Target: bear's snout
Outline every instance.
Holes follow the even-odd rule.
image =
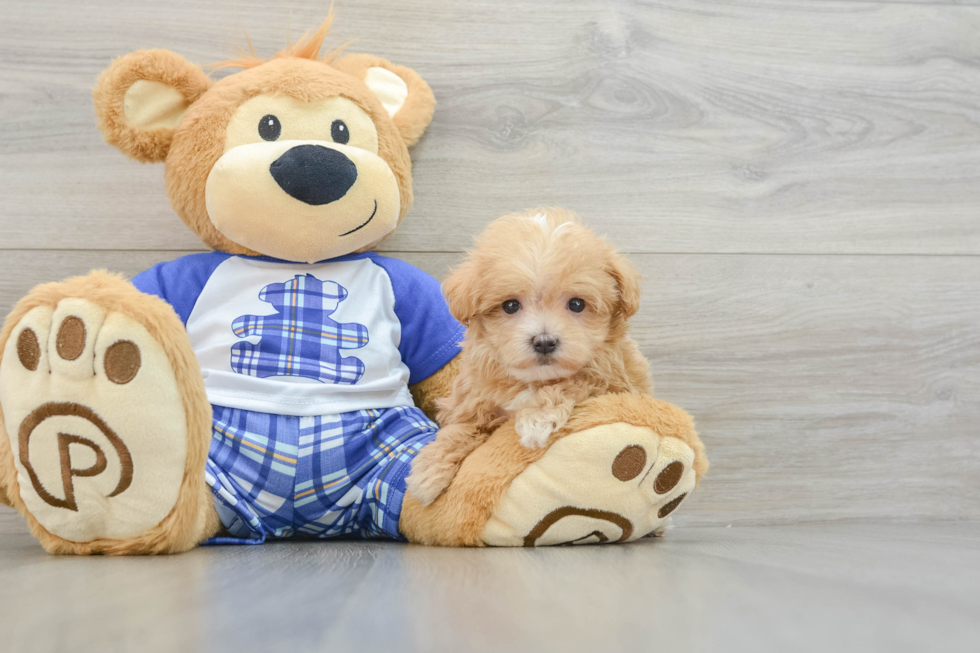
[[[357,167],[343,152],[325,146],[312,144],[303,144],[290,148],[270,165],[270,173],[280,187],[290,196],[307,204],[318,206],[333,202],[343,197],[354,184],[357,178]]]

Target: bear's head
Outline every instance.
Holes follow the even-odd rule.
[[[322,281],[310,274],[297,275],[291,280],[287,282],[269,284],[262,289],[259,294],[259,299],[272,304],[278,311],[296,311],[295,303],[298,296],[303,295],[305,303],[304,308],[320,311],[325,315],[329,315],[336,311],[339,305],[348,295],[347,289],[333,281]]]
[[[412,202],[411,164],[407,148],[419,139],[432,118],[435,101],[430,88],[414,71],[370,55],[318,55],[331,18],[315,32],[265,62],[254,55],[222,64],[244,69],[213,83],[200,67],[167,50],[143,50],[119,58],[101,75],[93,94],[100,127],[106,141],[144,163],[165,161],[167,190],[175,212],[210,248],[234,254],[264,255],[296,262],[312,262],[372,248],[396,228]]]

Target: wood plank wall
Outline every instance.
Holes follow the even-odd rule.
[[[645,274],[645,301],[633,329],[652,365],[659,395],[694,413],[714,464],[711,474],[679,520],[715,524],[851,519],[977,518],[980,510],[980,2],[720,1],[344,0],[329,45],[357,38],[350,51],[371,52],[417,69],[433,87],[439,103],[429,132],[413,151],[416,203],[402,227],[381,248],[440,276],[489,219],[539,203],[572,208],[627,252]],[[153,264],[203,247],[170,210],[160,166],[135,164],[100,141],[89,98],[94,79],[113,57],[141,48],[167,47],[201,64],[233,56],[246,28],[259,53],[270,54],[324,18],[329,4],[318,1],[221,0],[164,2],[1,0],[0,5],[0,314],[35,284],[103,267],[132,275]]]

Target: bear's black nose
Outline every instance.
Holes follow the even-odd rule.
[[[270,165],[270,173],[282,189],[292,197],[310,205],[323,205],[341,199],[357,180],[357,170],[355,165],[348,157],[338,150],[315,144],[302,144],[289,149]]]

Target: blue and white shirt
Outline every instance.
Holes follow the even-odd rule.
[[[457,356],[464,329],[450,314],[436,279],[407,263],[370,252],[350,255],[313,264],[294,263],[263,257],[246,257],[214,252],[190,255],[159,264],[135,277],[133,283],[140,291],[166,299],[182,319],[202,369],[209,401],[214,405],[282,415],[309,416],[414,405],[407,384],[422,381]]]

